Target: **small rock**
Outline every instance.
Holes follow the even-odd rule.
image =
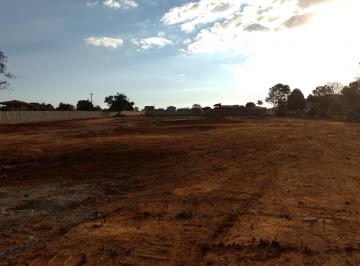
[[[80,264],[85,264],[87,262],[87,258],[86,254],[83,254],[80,259]]]
[[[315,217],[307,217],[303,219],[303,222],[308,223],[315,223],[319,220]]]
[[[33,236],[29,236],[29,241],[32,242],[36,242],[39,240],[37,238]]]
[[[285,218],[283,219],[291,220],[291,215],[288,213],[283,213],[278,216],[281,218]]]
[[[101,212],[96,211],[94,212],[86,218],[89,220],[96,220],[104,218],[106,216],[105,214]]]
[[[60,226],[59,230],[58,231],[58,235],[64,235],[70,231],[70,229],[74,226],[72,225],[68,224],[70,225],[64,225]]]
[[[178,214],[177,214],[175,218],[178,220],[188,220],[192,218],[193,217],[193,213],[188,211],[183,211],[185,212],[182,212]]]
[[[152,214],[151,216],[151,213],[147,212],[139,212],[141,213],[136,213],[133,217],[133,219],[139,221],[143,221],[148,219],[151,218]]]
[[[114,250],[112,250],[110,254],[111,259],[112,258],[116,258],[118,255],[118,253]]]

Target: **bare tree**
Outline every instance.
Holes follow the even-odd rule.
[[[341,93],[341,92],[344,87],[345,86],[340,83],[341,82],[334,81],[336,82],[330,82],[326,85],[329,86],[332,90],[333,94],[337,95]]]
[[[2,77],[2,79],[0,79],[0,86],[0,90],[7,89],[9,84],[10,83],[6,80],[9,79],[10,79],[14,77],[11,73],[7,72],[6,66],[7,60],[7,58],[1,50],[0,52],[0,78]]]

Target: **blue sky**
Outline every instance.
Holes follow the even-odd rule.
[[[10,90],[0,92],[0,100],[18,99],[26,101],[47,102],[57,105],[60,101],[76,104],[77,100],[89,98],[89,92],[93,92],[95,103],[104,106],[103,100],[107,95],[124,91],[138,106],[153,105],[164,107],[171,105],[190,106],[194,103],[210,105],[220,102],[226,104],[243,104],[265,98],[269,87],[278,82],[288,83],[292,88],[299,87],[307,95],[316,86],[331,81],[349,82],[355,77],[360,59],[360,41],[357,33],[359,1],[353,0],[200,0],[97,0],[0,0],[0,48],[8,57],[8,69],[18,77],[11,81]]]

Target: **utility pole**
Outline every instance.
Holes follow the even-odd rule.
[[[90,96],[90,100],[93,105],[93,95],[94,95],[91,91]]]

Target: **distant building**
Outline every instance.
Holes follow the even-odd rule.
[[[155,106],[145,106],[144,109],[145,115],[151,115],[155,110]]]
[[[149,112],[154,111],[155,111],[155,106],[145,106],[144,111],[151,111]]]
[[[5,111],[31,111],[36,110],[36,106],[33,105],[25,102],[14,100],[10,101],[0,102],[0,110]]]

